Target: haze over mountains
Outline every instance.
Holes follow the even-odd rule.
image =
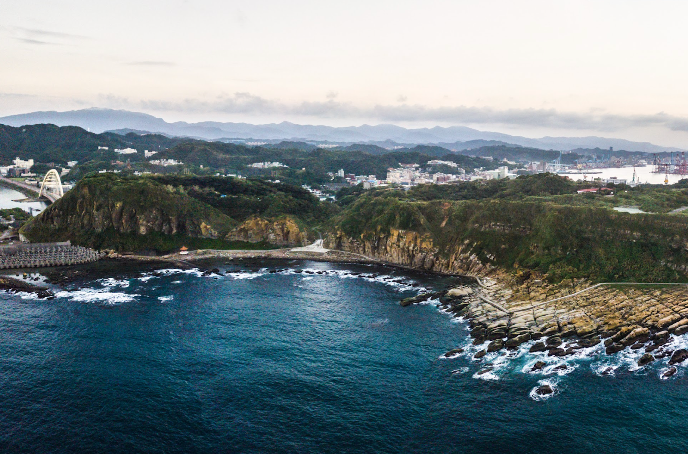
[[[167,122],[161,118],[144,113],[119,110],[93,108],[65,112],[45,111],[14,115],[0,118],[0,123],[12,126],[47,123],[63,126],[79,126],[96,133],[119,130],[158,133],[174,136],[189,137],[211,140],[230,139],[283,140],[346,143],[372,143],[390,146],[397,144],[436,144],[452,149],[466,148],[461,145],[470,142],[476,146],[505,143],[529,147],[567,151],[578,148],[610,148],[653,153],[667,151],[684,151],[678,148],[669,148],[645,142],[635,142],[622,139],[597,137],[553,137],[529,138],[494,132],[482,131],[463,126],[421,128],[411,129],[389,124],[336,127],[320,125],[300,125],[287,122],[258,125],[243,123],[205,121],[196,123],[178,122]]]

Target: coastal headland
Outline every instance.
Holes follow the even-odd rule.
[[[20,229],[32,241],[65,241],[103,251],[112,259],[172,263],[185,268],[202,259],[284,259],[391,265],[423,272],[474,278],[475,283],[418,298],[436,301],[442,308],[470,321],[474,342],[485,347],[475,355],[518,348],[527,342],[531,350],[559,358],[602,344],[609,355],[627,348],[646,351],[645,362],[669,355],[677,362],[685,352],[671,347],[673,336],[688,331],[688,261],[685,237],[688,219],[679,208],[688,205],[688,188],[633,188],[621,186],[618,195],[581,195],[576,192],[585,185],[546,173],[504,181],[467,183],[454,186],[422,185],[405,191],[393,188],[365,191],[362,187],[344,188],[337,196],[337,204],[319,200],[303,188],[263,181],[191,176],[123,177],[107,174],[86,177],[72,190]],[[616,206],[637,205],[652,213],[633,214],[615,211]],[[181,255],[183,245],[192,251]]]

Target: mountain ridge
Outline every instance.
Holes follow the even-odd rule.
[[[331,142],[347,144],[360,143],[379,143],[389,141],[401,144],[454,145],[460,147],[463,142],[480,141],[495,141],[528,147],[566,151],[578,148],[610,148],[651,153],[667,151],[686,151],[676,147],[665,147],[646,142],[637,142],[621,139],[592,136],[582,137],[550,137],[532,138],[479,130],[464,126],[421,128],[412,129],[390,124],[338,127],[322,125],[304,125],[288,122],[260,124],[208,121],[192,123],[182,121],[170,122],[146,113],[100,108],[91,108],[64,112],[52,111],[43,111],[0,117],[0,123],[15,127],[33,124],[49,123],[59,126],[79,126],[92,132],[102,132],[116,130],[133,130],[182,137],[188,137],[209,140],[274,140]]]

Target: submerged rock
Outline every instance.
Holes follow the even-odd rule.
[[[426,301],[431,298],[436,294],[433,293],[426,293],[414,297],[406,298],[402,300],[401,300],[399,304],[403,307],[405,307],[422,302]]]
[[[545,384],[540,386],[536,389],[536,394],[540,395],[541,396],[549,395],[553,394],[554,391],[550,385]]]
[[[669,362],[670,365],[677,364],[682,362],[687,359],[688,359],[688,350],[684,349],[680,349],[678,350],[677,350],[673,353]]]
[[[478,351],[474,356],[474,359],[479,359],[485,356],[487,352],[484,350],[480,350],[482,351]]]
[[[489,372],[493,370],[493,367],[489,366],[482,369],[475,374],[478,375],[482,375]]]
[[[546,365],[547,364],[543,361],[538,361],[532,366],[531,371],[539,371],[543,369]]]
[[[638,366],[644,366],[654,361],[655,357],[651,354],[649,353],[645,353],[638,361]]]
[[[672,367],[663,373],[662,377],[664,378],[668,378],[676,374],[677,373],[677,369],[676,367]]]
[[[450,357],[464,352],[464,349],[460,348],[457,348],[453,349],[444,354],[445,357]]]

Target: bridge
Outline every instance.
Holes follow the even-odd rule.
[[[41,184],[40,188],[18,181],[3,177],[0,177],[0,182],[7,183],[5,185],[14,186],[21,190],[36,194],[38,198],[44,197],[52,203],[53,203],[64,195],[62,184],[59,174],[55,169],[51,169],[45,176]]]

